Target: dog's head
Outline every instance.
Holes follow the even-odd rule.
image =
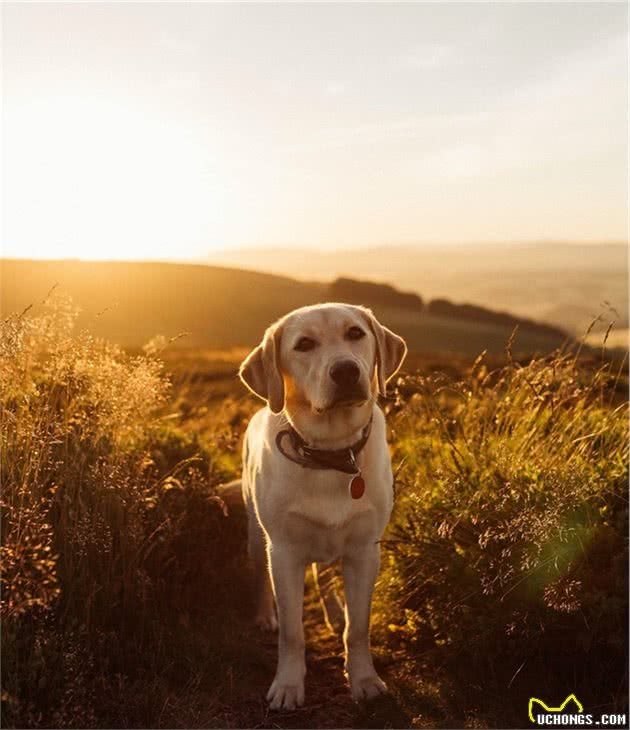
[[[240,377],[256,395],[266,400],[273,413],[285,411],[291,422],[304,432],[304,423],[322,416],[328,419],[335,414],[345,414],[371,406],[379,391],[384,395],[386,383],[399,368],[406,353],[405,341],[379,323],[370,310],[354,305],[330,303],[301,308],[287,315],[268,328],[261,344],[250,353],[241,366]]]

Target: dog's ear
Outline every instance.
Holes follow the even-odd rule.
[[[407,353],[407,347],[404,339],[394,333],[380,323],[369,309],[362,308],[376,341],[376,360],[379,391],[381,395],[386,396],[386,384],[399,369]]]
[[[279,364],[279,354],[281,330],[279,324],[274,324],[266,330],[261,344],[254,349],[243,362],[239,370],[240,377],[245,384],[254,394],[267,401],[270,409],[274,413],[280,413],[284,407],[284,384]]]

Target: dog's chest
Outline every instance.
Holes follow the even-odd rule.
[[[274,431],[270,438],[260,442],[259,461],[254,448],[250,450],[248,464],[244,474],[245,488],[250,481],[257,516],[271,543],[286,544],[302,555],[307,562],[327,562],[380,539],[391,512],[393,495],[391,465],[384,436],[384,425],[381,419],[376,419],[369,441],[357,457],[357,464],[365,483],[365,490],[352,493],[350,486],[354,475],[332,469],[316,469],[306,468],[286,458],[275,447]]]
[[[354,475],[331,470],[318,471],[312,470],[299,470],[289,495],[285,495],[285,503],[289,512],[301,515],[315,523],[332,527],[345,524],[357,515],[373,508],[373,494],[366,493],[356,500],[352,496],[350,487]]]
[[[350,493],[349,485],[352,477],[348,475],[328,472],[320,475],[319,483],[313,485],[312,476],[305,484],[297,485],[285,507],[282,529],[285,538],[301,552],[307,562],[330,562],[342,556],[349,543],[362,542],[372,539],[377,539],[379,526],[373,501],[367,494],[359,499],[353,499]]]
[[[313,521],[312,514],[306,515],[291,510],[285,516],[283,528],[284,538],[292,545],[295,552],[301,554],[305,562],[329,563],[343,556],[351,546],[376,540],[378,530],[373,510],[366,510],[357,513],[351,514],[346,522],[328,523]]]
[[[349,526],[335,527],[317,525],[301,515],[292,513],[286,516],[285,531],[286,536],[294,547],[294,551],[300,553],[305,563],[315,562],[324,563],[332,562],[343,555]]]

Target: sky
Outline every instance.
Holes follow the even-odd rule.
[[[419,243],[543,240],[609,241],[627,239],[628,12],[625,3],[209,4],[183,3],[2,4],[2,206],[2,254],[11,257],[113,259],[193,259],[223,248],[265,246],[334,248]]]

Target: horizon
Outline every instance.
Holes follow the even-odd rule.
[[[557,246],[576,247],[618,247],[627,249],[628,241],[620,240],[559,240],[487,241],[461,241],[402,243],[377,243],[369,245],[360,244],[334,248],[320,248],[313,246],[266,245],[256,246],[235,246],[228,248],[216,248],[205,255],[188,257],[140,258],[122,258],[67,256],[26,256],[19,254],[13,255],[0,252],[0,260],[17,261],[81,262],[85,263],[159,263],[179,265],[221,266],[214,261],[223,255],[236,255],[249,252],[265,253],[296,252],[300,251],[327,256],[337,253],[370,252],[401,249],[433,252],[437,249],[448,249],[453,250],[463,247],[467,247],[480,249]]]
[[[2,255],[9,258],[107,260],[188,260],[251,249],[349,250],[381,247],[497,245],[537,240],[594,243],[628,240],[627,193],[628,10],[624,4],[575,4],[369,5],[79,4],[4,4],[3,9],[3,194]]]

